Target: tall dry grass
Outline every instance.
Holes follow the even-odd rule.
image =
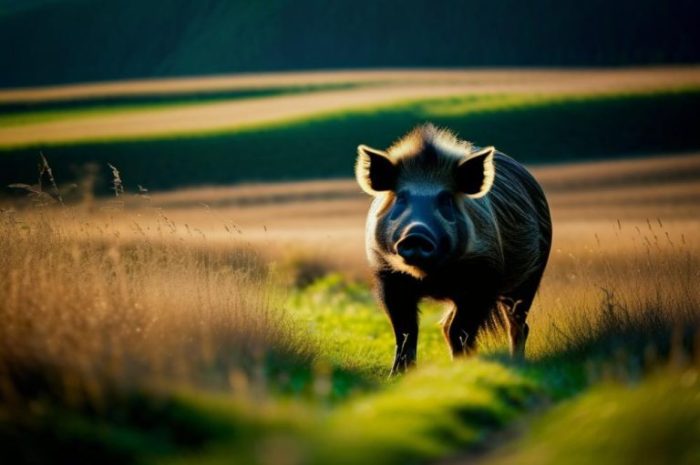
[[[130,236],[122,235],[107,217],[84,216],[80,211],[68,208],[18,211],[7,210],[0,213],[0,355],[0,404],[11,405],[46,396],[69,402],[97,403],[114,389],[178,384],[217,389],[249,389],[253,382],[258,392],[265,389],[266,363],[278,356],[290,362],[307,356],[298,342],[293,342],[290,326],[266,267],[255,252],[236,243],[227,247],[206,248],[201,241],[168,240],[180,227],[163,216],[145,228],[133,222]]]
[[[640,220],[560,223],[548,268],[529,318],[531,329],[528,352],[533,358],[548,358],[562,353],[607,351],[640,351],[635,354],[625,354],[634,359],[633,363],[653,363],[660,352],[669,353],[676,344],[679,353],[700,342],[700,249],[698,241],[700,222],[692,220],[665,223],[660,219],[638,219]]]

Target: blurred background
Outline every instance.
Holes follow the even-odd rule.
[[[609,2],[593,0],[584,4],[546,0],[534,0],[526,4],[512,0],[497,2],[411,0],[400,5],[391,0],[381,0],[367,4],[343,0],[330,4],[319,0],[249,2],[241,0],[204,0],[197,2],[182,0],[140,1],[132,0],[2,0],[2,87],[29,86],[95,81],[254,72],[401,67],[444,67],[623,66],[656,64],[695,63],[699,58],[696,2],[681,0],[659,2],[650,0]]]
[[[698,463],[700,331],[698,308],[700,269],[700,6],[696,1],[483,1],[157,0],[0,0],[0,269],[0,448],[12,463],[230,463],[423,463],[455,456],[453,463],[669,463]],[[377,307],[364,254],[364,222],[370,200],[352,180],[358,144],[384,149],[413,127],[426,122],[446,127],[479,146],[491,145],[528,166],[542,184],[552,209],[555,246],[529,321],[528,365],[509,362],[503,333],[485,334],[479,358],[451,365],[439,328],[441,303],[423,305],[418,370],[401,380],[386,380],[394,343],[388,321]],[[505,447],[489,434],[509,428],[518,419],[525,425]]]
[[[385,0],[370,3],[272,0],[264,3],[232,0],[91,1],[83,0],[1,0],[0,11],[0,116],[1,184],[24,181],[36,170],[26,159],[44,148],[65,183],[80,176],[77,172],[87,161],[107,159],[129,174],[129,182],[156,189],[258,180],[348,177],[358,140],[385,146],[412,126],[427,119],[455,128],[464,138],[495,145],[529,163],[619,156],[698,148],[692,113],[695,95],[649,95],[650,91],[689,89],[697,83],[696,69],[678,67],[700,61],[698,21],[700,9],[694,1],[593,1],[582,4],[544,0],[529,2],[428,1],[414,0],[401,5]],[[537,102],[503,101],[504,96],[561,95],[558,105],[535,104],[536,118],[517,110]],[[439,109],[405,105],[412,100],[449,96],[462,97],[462,105]],[[572,96],[589,97],[604,93],[586,106]],[[300,123],[315,117],[321,125],[310,128]],[[470,105],[464,96],[482,100]],[[589,73],[602,66],[609,72]],[[495,118],[494,107],[504,114]]]
[[[529,165],[579,163],[583,161],[688,154],[700,148],[697,114],[700,92],[699,6],[689,1],[595,1],[579,4],[542,0],[532,2],[412,1],[400,4],[384,0],[363,5],[355,2],[223,1],[3,0],[0,6],[0,183],[4,197],[23,198],[37,182],[39,154],[47,158],[63,200],[71,203],[115,194],[114,175],[120,173],[120,187],[142,199],[147,192],[151,206],[200,211],[203,206],[225,208],[244,226],[279,234],[289,241],[317,241],[314,230],[330,243],[348,243],[354,257],[362,257],[361,225],[366,201],[352,181],[300,183],[294,181],[351,179],[356,147],[360,142],[383,149],[414,126],[429,121],[452,129],[477,145],[491,145]],[[658,169],[634,168],[619,175],[592,176],[584,169],[567,178],[554,171],[547,190],[575,189],[579,208],[588,209],[601,203],[586,196],[601,195],[623,185],[605,205],[646,217],[662,216],[665,211],[637,212],[650,196],[664,208],[685,208],[697,201],[697,166],[680,166],[671,158]],[[655,186],[654,194],[639,197],[642,187]],[[272,205],[290,212],[286,223]],[[295,182],[271,188],[269,182]],[[325,234],[334,227],[341,237]]]

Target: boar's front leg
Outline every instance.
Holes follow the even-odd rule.
[[[380,275],[378,285],[379,297],[391,321],[396,341],[395,356],[391,372],[391,376],[402,373],[408,368],[415,365],[418,335],[418,302],[420,297],[417,292],[416,281],[404,275],[389,273],[384,275]]]
[[[477,337],[480,330],[486,322],[496,299],[489,295],[478,298],[464,299],[459,299],[455,300],[455,307],[443,322],[443,333],[450,347],[453,358],[467,355],[472,355],[476,350]]]

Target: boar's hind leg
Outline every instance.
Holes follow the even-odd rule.
[[[500,298],[499,302],[502,313],[507,321],[509,338],[510,353],[513,358],[524,358],[525,352],[525,346],[529,332],[529,327],[526,321],[538,287],[541,275],[540,273],[537,277],[524,285],[517,291],[508,296]]]
[[[471,300],[467,302],[455,301],[455,307],[443,322],[443,333],[450,347],[453,357],[455,357],[474,354],[476,347],[476,341],[479,331],[486,321],[495,299],[488,298],[488,299]]]
[[[513,358],[524,358],[525,350],[525,345],[529,332],[529,327],[526,321],[530,305],[520,299],[516,300],[509,298],[505,298],[499,302],[502,314],[504,315],[508,325],[509,345],[510,353]]]
[[[404,372],[408,368],[415,365],[416,359],[418,332],[418,306],[419,296],[411,290],[416,288],[414,283],[410,282],[403,276],[390,275],[379,278],[379,296],[391,321],[396,341],[395,356],[391,372],[392,376]]]

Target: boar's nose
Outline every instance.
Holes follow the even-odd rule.
[[[416,265],[425,264],[433,260],[436,256],[437,248],[437,244],[428,231],[420,230],[416,228],[408,232],[396,245],[397,252],[407,263]]]

